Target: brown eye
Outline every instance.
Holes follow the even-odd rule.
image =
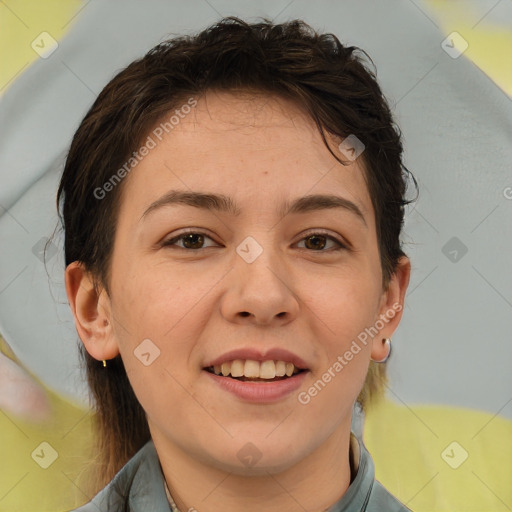
[[[305,244],[307,248],[316,250],[325,248],[326,243],[326,237],[321,235],[320,236],[316,235],[313,235],[306,238],[306,242]]]
[[[205,248],[213,246],[211,245],[204,247],[205,240],[213,240],[205,234],[200,232],[187,232],[166,241],[162,245],[166,247],[175,247],[183,249],[195,250],[199,250]],[[176,243],[181,241],[181,244]]]
[[[195,233],[191,233],[193,234],[188,234],[182,237],[183,241],[183,244],[185,248],[193,249],[197,249],[201,248],[204,243],[204,236],[201,234]]]
[[[307,249],[318,252],[330,252],[329,249],[334,250],[339,250],[344,249],[347,247],[338,240],[332,236],[326,234],[320,233],[313,233],[302,239],[299,243],[304,241],[305,247]],[[337,245],[335,247],[331,247],[324,250],[327,245],[329,241],[333,242]]]

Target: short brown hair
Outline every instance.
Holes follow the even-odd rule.
[[[65,233],[65,265],[79,260],[93,276],[98,290],[102,287],[109,293],[111,259],[123,181],[99,201],[94,194],[130,156],[153,127],[167,114],[192,96],[199,98],[209,90],[230,91],[251,91],[287,98],[305,110],[315,122],[329,151],[342,163],[329,145],[324,132],[343,138],[353,133],[366,145],[362,157],[366,181],[375,212],[378,243],[385,290],[403,252],[400,241],[406,201],[407,174],[413,177],[403,164],[401,136],[373,72],[366,65],[365,52],[354,46],[344,46],[334,34],[319,34],[300,19],[276,25],[267,19],[251,25],[233,16],[223,19],[194,36],[182,36],[161,43],[117,74],[102,90],[75,133],[57,194],[57,206]],[[115,473],[150,437],[145,412],[137,400],[128,379],[120,355],[110,361],[106,370],[79,345],[96,405],[100,452],[103,464],[100,486],[109,481]],[[358,401],[364,406],[380,389],[385,378],[385,365],[372,363]]]

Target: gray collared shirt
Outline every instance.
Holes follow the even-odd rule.
[[[167,499],[164,483],[164,478],[154,444],[151,439],[136,453],[116,475],[111,482],[90,501],[73,512],[169,512],[171,508]],[[359,442],[359,462],[356,476],[343,496],[324,512],[406,512],[410,510],[397,500],[375,479],[374,466],[372,459],[362,442]]]

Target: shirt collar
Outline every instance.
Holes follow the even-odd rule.
[[[350,485],[346,491],[337,502],[328,508],[325,512],[358,512],[366,510],[373,486],[375,477],[375,473],[373,461],[363,442],[351,433],[350,446],[351,468],[357,472],[352,480]]]
[[[165,490],[165,481],[155,447],[152,440],[149,440],[119,472],[105,489],[97,495],[93,502],[102,510],[116,510],[119,505],[123,503],[123,495],[128,494],[128,504],[130,512],[150,511],[155,512],[167,512],[171,510]],[[328,508],[325,512],[358,512],[365,509],[371,493],[374,481],[374,466],[371,458],[363,443],[351,433],[350,447],[351,469],[357,471],[349,487],[337,502]]]

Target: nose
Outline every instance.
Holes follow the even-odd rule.
[[[228,275],[227,289],[221,304],[221,313],[230,322],[241,323],[249,321],[259,325],[283,325],[290,322],[297,317],[300,307],[299,300],[295,288],[297,280],[292,271],[286,264],[278,253],[267,246],[250,264],[248,259],[244,259],[243,251],[236,255],[233,269]]]

